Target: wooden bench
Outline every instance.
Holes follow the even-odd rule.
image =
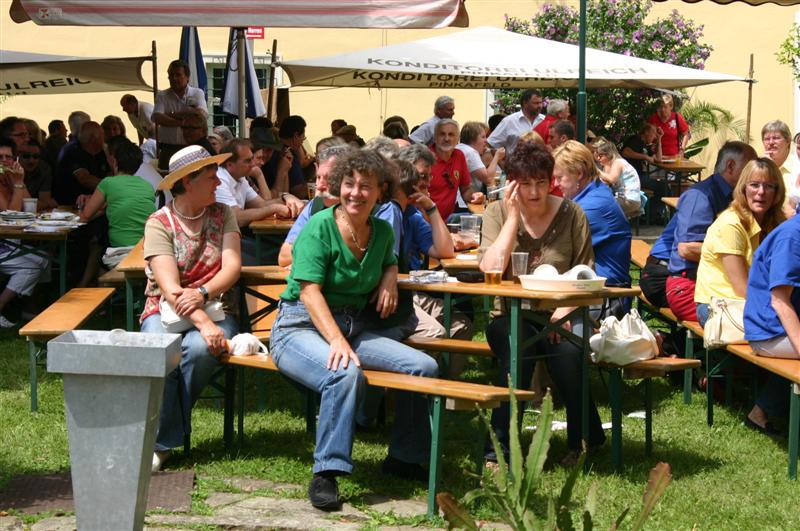
[[[427,395],[430,403],[429,414],[431,426],[431,440],[428,488],[428,515],[433,516],[436,512],[435,496],[441,473],[441,421],[443,409],[454,410],[473,410],[477,408],[487,409],[496,407],[502,402],[509,400],[509,390],[502,387],[372,370],[363,370],[366,383],[371,386],[417,393]],[[231,369],[238,368],[239,374],[245,368],[276,371],[277,367],[269,356],[258,355],[254,356],[226,357],[221,361]],[[231,447],[233,432],[234,392],[236,376],[236,370],[227,370],[226,387],[225,424],[224,432],[226,446]],[[243,385],[239,385],[238,430],[239,441],[241,445],[244,428]],[[307,397],[306,426],[313,429],[314,423],[314,412],[312,408],[315,401]],[[514,390],[515,395],[518,401],[532,400],[534,396],[532,392],[523,390]],[[485,433],[481,430],[481,444]],[[309,395],[313,395],[313,391],[308,391]]]
[[[36,411],[38,407],[37,390],[37,364],[46,354],[46,342],[51,339],[65,332],[79,328],[105,303],[109,302],[115,288],[103,287],[101,288],[73,288],[20,329],[18,333],[28,341],[29,359],[29,374],[31,390],[31,411]],[[110,321],[111,311],[110,306],[107,310]]]
[[[622,379],[644,379],[644,389],[645,423],[645,454],[648,458],[652,452],[652,385],[651,378],[656,377],[662,377],[671,372],[678,371],[690,372],[702,366],[700,360],[679,358],[659,357],[636,362],[623,366],[614,365],[606,363],[596,363],[597,366],[609,372],[609,393],[612,418],[612,462],[617,472],[622,470]]]
[[[125,286],[125,274],[115,268],[110,270],[103,274],[98,277],[98,285],[102,287],[108,287],[121,288]]]
[[[714,352],[723,352],[728,355],[732,355],[753,365],[789,380],[790,384],[789,393],[790,410],[788,431],[789,435],[788,446],[788,475],[790,479],[797,479],[798,448],[800,441],[800,360],[772,358],[759,356],[755,354],[749,344],[732,344]],[[708,399],[708,420],[710,426],[713,422],[713,398],[712,379],[709,375],[707,387]],[[724,360],[715,369],[725,364]]]

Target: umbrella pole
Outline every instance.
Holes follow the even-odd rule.
[[[246,112],[246,103],[245,84],[246,80],[245,59],[246,50],[245,49],[246,44],[244,30],[243,28],[237,28],[237,46],[238,80],[239,120],[239,138],[246,138],[245,130]]]
[[[268,91],[268,96],[266,112],[267,117],[272,121],[273,93],[275,78],[275,62],[277,51],[277,40],[273,39],[271,56],[270,57],[270,63],[268,83],[267,87]]]
[[[751,138],[750,136],[751,122],[752,97],[753,85],[754,81],[753,77],[754,73],[754,56],[751,52],[750,57],[749,69],[747,81],[748,85],[748,98],[747,105],[746,128],[746,142],[749,143]]]
[[[579,71],[578,90],[576,103],[577,109],[577,138],[579,142],[585,143],[586,137],[587,117],[586,119],[587,107],[586,80],[586,66],[585,62],[586,48],[586,0],[580,0],[579,39]]]
[[[158,91],[158,77],[157,54],[157,45],[155,40],[152,40],[151,49],[152,58],[153,78],[153,95],[154,101],[155,103]],[[158,142],[158,134],[159,126],[156,124],[154,124],[154,133],[156,142]]]

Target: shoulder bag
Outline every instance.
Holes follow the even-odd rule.
[[[658,345],[654,335],[641,318],[636,309],[632,309],[620,321],[614,316],[609,316],[602,321],[599,333],[594,335],[590,338],[590,344],[592,351],[592,359],[595,363],[600,362],[623,366],[634,362],[655,358],[658,351]]]
[[[743,318],[745,300],[716,297],[712,297],[709,306],[708,318],[704,327],[704,348],[718,348],[730,344],[745,344]]]

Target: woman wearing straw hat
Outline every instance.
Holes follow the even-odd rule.
[[[167,377],[153,462],[153,471],[158,471],[172,449],[183,444],[184,435],[191,433],[191,409],[218,364],[216,357],[225,349],[225,340],[237,332],[236,318],[226,312],[223,320],[214,322],[203,309],[208,301],[225,295],[238,279],[241,267],[240,250],[240,235],[234,214],[227,206],[216,202],[214,192],[219,183],[216,173],[218,165],[226,160],[231,154],[211,156],[202,146],[189,146],[172,155],[169,165],[170,172],[158,186],[158,190],[170,190],[174,198],[170,204],[151,215],[144,228],[144,257],[148,262],[145,306],[141,318],[141,331],[151,333],[166,333],[158,306],[162,297],[171,305],[177,315],[189,319],[191,327],[183,333],[182,356],[179,368]],[[234,308],[235,304],[226,304],[226,308]]]

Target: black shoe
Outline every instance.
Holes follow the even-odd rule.
[[[428,471],[419,464],[413,463],[407,463],[399,460],[389,455],[384,459],[382,466],[382,472],[403,479],[427,483],[429,475]]]
[[[315,475],[310,484],[308,492],[309,499],[313,507],[325,511],[332,511],[341,508],[341,501],[339,500],[338,487],[335,477],[327,477],[319,475]]]
[[[757,424],[748,417],[745,417],[744,425],[749,428],[767,435],[771,437],[781,437],[783,434],[768,421],[767,421],[763,427]]]

